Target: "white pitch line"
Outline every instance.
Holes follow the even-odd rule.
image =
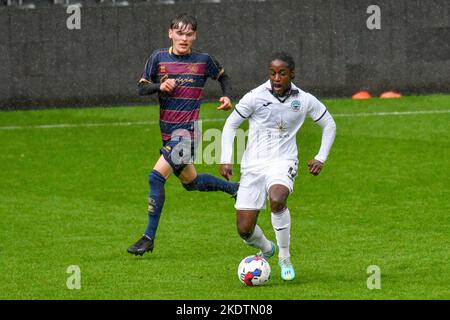
[[[66,128],[91,127],[118,126],[148,125],[158,125],[160,121],[136,121],[132,122],[115,122],[93,123],[85,123],[63,124],[28,125],[20,126],[21,125],[11,126],[0,126],[0,130],[11,130],[34,129],[43,129]],[[450,113],[450,109],[445,109],[443,110],[410,111],[377,112],[363,113],[335,113],[331,115],[334,117],[359,117],[382,116],[397,116],[410,115],[433,114],[437,114]],[[202,119],[202,122],[208,123],[209,122],[224,122],[227,118],[214,118],[212,119]]]
[[[435,114],[450,113],[450,110],[444,110],[438,110],[416,111],[406,111],[384,112],[362,113],[342,113],[332,114],[333,117],[357,117],[378,116],[387,116],[408,115],[429,114]]]
[[[153,121],[137,121],[133,122],[116,122],[94,123],[88,123],[66,124],[56,124],[36,125],[14,126],[0,126],[0,130],[10,130],[31,129],[42,129],[65,128],[91,127],[114,126],[121,126],[144,125],[152,125],[159,124],[159,122]]]

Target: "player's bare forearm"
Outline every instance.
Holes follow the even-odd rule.
[[[316,176],[320,173],[324,165],[321,161],[314,159],[308,161],[308,166],[310,173]]]
[[[220,173],[226,180],[230,180],[233,174],[232,171],[232,165],[230,164],[220,164],[220,168],[219,169]]]
[[[226,111],[231,109],[232,108],[232,104],[230,98],[226,96],[224,96],[219,99],[219,100],[221,103],[219,107],[217,107],[218,110],[222,110]]]

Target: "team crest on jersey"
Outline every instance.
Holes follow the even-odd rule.
[[[190,65],[188,67],[188,73],[197,74],[199,70],[199,66],[198,66],[194,64]]]
[[[293,102],[292,100],[291,106],[292,110],[296,112],[299,111],[299,110],[301,106],[301,104],[299,100],[294,100]]]

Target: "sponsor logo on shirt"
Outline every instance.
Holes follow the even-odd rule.
[[[197,65],[193,64],[191,65],[189,65],[188,68],[188,73],[190,73],[197,74],[199,70],[199,67]]]
[[[281,132],[287,129],[287,124],[284,120],[280,118],[279,120],[276,120],[276,125],[279,131]]]
[[[177,85],[182,85],[186,83],[195,83],[195,80],[192,78],[176,78],[176,81]]]

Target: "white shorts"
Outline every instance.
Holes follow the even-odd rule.
[[[272,185],[279,184],[286,186],[292,194],[295,180],[297,175],[298,165],[298,161],[281,161],[279,162],[273,163],[269,166],[260,167],[242,172],[235,208],[239,210],[246,210],[244,209],[256,210],[265,209],[266,200],[268,196],[268,191]]]

